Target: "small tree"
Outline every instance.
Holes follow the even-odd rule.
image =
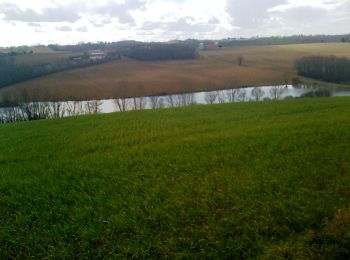
[[[119,97],[121,98],[117,98],[113,100],[115,107],[118,111],[123,112],[128,111],[130,108],[130,100],[124,97]]]
[[[237,93],[237,100],[240,102],[245,102],[246,100],[246,95],[247,93],[245,89],[238,89],[236,95]]]
[[[244,57],[241,55],[240,54],[237,58],[237,62],[238,66],[243,66],[244,61]]]
[[[177,100],[175,95],[169,95],[165,97],[165,101],[168,107],[173,108],[177,106],[177,102],[176,102]]]
[[[214,104],[216,102],[218,95],[217,91],[213,91],[211,92],[206,92],[204,98],[204,99],[207,104]]]
[[[218,98],[218,102],[221,104],[226,103],[227,97],[225,92],[223,91],[218,91],[217,94]]]
[[[281,98],[283,94],[285,91],[285,87],[283,86],[273,86],[272,88],[271,86],[270,92],[269,90],[271,98],[276,100]]]
[[[255,101],[257,101],[261,100],[265,93],[264,92],[260,87],[254,87],[251,92],[251,95]]]
[[[153,97],[149,97],[149,101],[151,102],[149,102],[152,109],[156,109],[164,107],[164,104],[162,99],[158,96],[151,96]]]
[[[235,102],[236,97],[237,93],[237,90],[235,89],[230,89],[225,91],[226,99],[229,100],[227,101],[231,103]]]
[[[142,97],[136,97],[132,98],[132,109],[135,110],[141,110],[145,109],[147,105],[147,101],[146,98]]]

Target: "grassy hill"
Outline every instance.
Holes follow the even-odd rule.
[[[350,199],[350,98],[330,98],[322,99],[230,104],[120,113],[3,125],[0,126],[0,258],[36,258],[159,257],[276,258],[349,258]]]
[[[295,59],[309,55],[333,55],[350,58],[350,44],[344,43],[326,43],[324,44],[310,44],[266,46],[232,47],[220,50],[200,52],[200,56],[197,60],[157,62],[143,62],[131,60],[120,60],[97,66],[58,73],[18,84],[1,91],[13,91],[25,88],[31,90],[35,89],[59,100],[69,100],[74,99],[79,100],[101,98],[110,98],[118,96],[141,96],[166,93],[177,93],[207,89],[218,89],[246,85],[267,85],[284,84],[287,79],[290,83],[295,74],[293,66]],[[237,59],[242,54],[244,61],[242,66],[237,66]],[[117,84],[122,81],[126,84]]]

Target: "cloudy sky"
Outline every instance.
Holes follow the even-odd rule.
[[[69,43],[128,40],[161,41],[192,38],[203,39],[214,39],[232,37],[242,37],[299,34],[335,34],[350,33],[350,0],[30,0],[0,0],[0,46],[45,44],[54,43],[64,44]]]

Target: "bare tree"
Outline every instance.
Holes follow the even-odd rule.
[[[231,103],[235,102],[236,97],[237,93],[237,89],[230,89],[225,91],[226,99],[229,100],[227,101]]]
[[[166,107],[165,102],[163,97],[160,97],[159,99],[158,108],[165,108]]]
[[[118,98],[117,98],[113,100],[113,102],[117,110],[121,112],[125,112],[125,111],[129,110],[132,104],[131,105],[130,99],[122,97]]]
[[[220,104],[225,103],[226,103],[226,93],[223,91],[218,91],[217,93],[218,101]]]
[[[189,106],[194,104],[195,102],[195,98],[193,93],[182,93],[184,94],[180,94],[176,95],[176,102],[175,102],[177,106]]]
[[[100,107],[102,104],[102,102],[98,100],[94,100],[90,101],[87,101],[85,104],[85,112],[88,114],[97,114],[101,112],[101,108]]]
[[[257,101],[261,100],[262,98],[265,94],[265,92],[259,87],[254,87],[251,92],[251,95],[254,100]]]
[[[204,98],[204,99],[207,104],[214,104],[216,102],[218,95],[217,91],[213,91],[211,92],[206,92]]]
[[[152,109],[156,109],[161,108],[162,104],[161,98],[158,96],[151,96],[150,98],[149,96],[150,105]],[[164,103],[163,104],[164,106]]]
[[[243,66],[244,60],[243,56],[241,55],[240,54],[237,58],[237,62],[238,66]]]
[[[68,115],[71,116],[79,115],[84,113],[82,102],[78,101],[71,101],[66,103],[66,110]]]
[[[168,107],[173,108],[177,106],[177,97],[174,95],[167,95],[165,98],[165,103],[166,103]]]
[[[115,94],[116,98],[113,101],[114,104],[117,111],[124,112],[130,109],[131,109],[132,105],[133,105],[130,99],[126,98],[127,94],[127,89],[128,83],[123,81],[121,81],[117,83],[116,93]],[[137,87],[140,88],[143,86],[141,85]]]
[[[134,91],[135,97],[132,98],[130,102],[131,103],[130,105],[131,109],[136,110],[141,110],[146,109],[147,105],[147,100],[144,96],[143,98],[144,92],[144,86],[142,82],[140,82],[134,87]],[[124,88],[125,90],[125,87]]]
[[[245,89],[238,89],[236,94],[237,96],[237,101],[241,102],[245,102],[246,100],[246,95],[247,93]]]
[[[27,120],[24,113],[23,112],[20,107],[16,106],[12,107],[0,108],[0,123],[10,123]]]
[[[284,86],[274,86],[269,90],[271,98],[276,100],[281,98],[285,91],[286,90]]]
[[[60,118],[64,116],[65,112],[65,104],[62,102],[52,102],[51,105],[51,116],[54,118]]]
[[[136,97],[132,98],[132,109],[135,110],[142,110],[146,108],[147,106],[147,102],[146,98],[142,97]]]

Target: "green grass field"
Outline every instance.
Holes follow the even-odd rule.
[[[350,256],[350,98],[330,98],[322,99],[230,104],[110,114],[0,125],[0,258],[94,258],[111,257],[162,258],[171,257],[252,258],[271,259],[290,258],[345,259]]]

